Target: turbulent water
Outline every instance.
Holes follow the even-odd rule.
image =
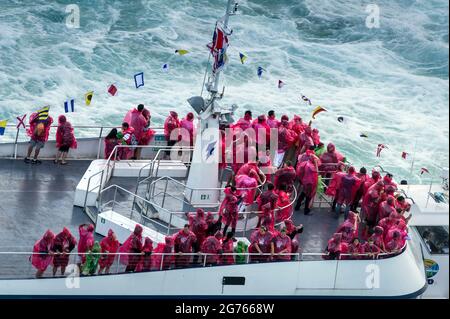
[[[449,141],[448,0],[377,0],[380,10],[380,28],[367,28],[366,23],[366,6],[375,1],[341,0],[240,0],[240,14],[232,17],[230,23],[234,31],[229,52],[229,63],[224,73],[225,97],[222,103],[239,105],[239,116],[247,109],[253,110],[255,114],[273,109],[291,115],[298,113],[308,120],[314,106],[321,105],[329,112],[320,114],[314,124],[319,128],[324,141],[334,141],[354,164],[381,165],[401,178],[409,175],[413,153],[415,157],[414,175],[417,179],[421,167],[428,167],[434,174],[438,174],[440,166],[448,166]],[[63,102],[69,98],[76,98],[76,113],[68,115],[74,125],[119,125],[126,110],[142,102],[151,108],[154,125],[160,125],[170,109],[176,109],[182,114],[190,110],[185,99],[200,93],[208,57],[206,45],[211,40],[214,22],[225,13],[226,0],[98,0],[92,1],[0,0],[0,119],[14,121],[16,116],[31,112],[44,105],[51,104],[53,116],[63,112]],[[66,28],[66,5],[78,3],[81,16],[80,29]],[[145,87],[134,88],[133,74],[145,71]],[[83,95],[90,90],[95,91],[91,108],[84,106]],[[119,90],[118,96],[109,98],[106,87],[114,82]],[[379,159],[375,155],[378,142],[388,145]],[[300,101],[300,92],[312,99],[313,107]],[[267,70],[262,79],[258,79],[256,70],[259,65]],[[173,54],[177,48],[191,51],[188,55],[180,56]],[[249,58],[243,66],[239,60],[239,51]],[[406,161],[400,157],[403,150],[412,154]],[[282,90],[277,89],[278,79],[287,85]],[[161,68],[166,62],[171,70],[165,74]],[[10,131],[2,140],[10,139],[14,133]],[[344,116],[344,124],[337,121],[337,116]],[[368,135],[367,139],[359,137],[362,132]]]

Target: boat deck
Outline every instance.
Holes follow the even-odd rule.
[[[39,165],[27,164],[20,160],[0,160],[0,175],[3,181],[0,185],[0,191],[2,200],[0,206],[0,252],[31,252],[33,245],[44,233],[47,229],[51,229],[55,234],[61,231],[63,227],[68,227],[74,235],[78,238],[78,225],[92,222],[80,207],[73,207],[74,193],[76,186],[91,162],[89,161],[72,161],[66,166],[56,165],[51,161],[44,161]],[[340,220],[335,219],[328,209],[319,209],[315,208],[312,216],[306,216],[301,212],[295,212],[293,218],[296,225],[304,224],[304,232],[300,236],[300,244],[302,252],[319,253],[323,252],[328,240],[336,229]],[[28,259],[29,255],[25,255],[13,262],[4,257],[0,258],[0,267],[2,275],[22,273],[24,268],[33,273]],[[134,193],[136,178],[113,178],[109,184],[118,184]],[[17,267],[17,263],[28,263],[27,267]],[[101,236],[97,235],[97,239],[101,239]]]

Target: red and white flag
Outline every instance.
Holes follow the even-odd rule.
[[[408,155],[410,155],[406,152],[402,152],[402,158],[406,160]]]
[[[429,170],[426,168],[421,168],[420,175],[424,175],[422,174],[426,173],[430,174]]]

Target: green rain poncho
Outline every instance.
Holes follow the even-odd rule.
[[[90,251],[86,256],[86,261],[82,268],[82,274],[85,275],[91,275],[95,274],[98,266],[98,262],[100,258],[101,247],[98,241],[96,241],[93,246],[93,247]]]
[[[237,245],[234,250],[234,251],[237,255],[235,256],[235,260],[236,264],[242,264],[246,263],[246,256],[242,254],[244,254],[248,252],[248,245],[241,241],[240,240],[237,244]],[[238,255],[241,254],[243,255]]]
[[[322,154],[326,152],[326,149],[324,145],[320,147],[317,147],[315,150],[315,155],[320,158]]]

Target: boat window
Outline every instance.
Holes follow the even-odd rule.
[[[417,226],[417,229],[423,241],[426,245],[428,250],[431,254],[449,254],[449,230],[448,226]]]

